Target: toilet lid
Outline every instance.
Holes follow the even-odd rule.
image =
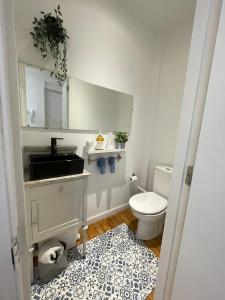
[[[129,201],[130,206],[136,211],[140,213],[147,214],[156,214],[161,212],[166,209],[167,205],[167,200],[161,196],[153,192],[148,192],[146,193],[142,193],[132,196]]]

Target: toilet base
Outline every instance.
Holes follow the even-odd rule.
[[[138,222],[137,230],[136,231],[136,235],[140,238],[144,240],[149,240],[153,239],[158,236],[163,232],[163,226],[164,222],[160,222],[160,221],[152,223],[153,222],[146,222],[139,219]]]
[[[144,240],[149,240],[153,239],[159,235],[163,232],[163,229],[166,211],[164,211],[157,215],[147,215],[141,214],[132,209],[133,214],[137,217],[138,221],[138,227],[137,225],[136,235],[140,238]]]

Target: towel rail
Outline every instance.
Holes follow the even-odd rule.
[[[97,159],[99,158],[93,159],[92,160],[89,156],[88,158],[88,164],[91,164],[93,162],[97,162]],[[110,156],[108,157],[113,157],[118,161],[122,159],[122,157],[119,153],[116,157],[112,156]]]

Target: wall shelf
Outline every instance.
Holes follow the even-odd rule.
[[[118,153],[122,153],[126,151],[125,149],[107,149],[105,150],[99,150],[85,151],[88,155],[103,154]]]
[[[121,153],[123,153],[127,151],[124,149],[107,149],[105,150],[99,150],[85,151],[88,156],[88,164],[92,164],[90,163],[95,162],[98,160],[96,159],[91,159],[91,155],[92,156],[100,154],[102,155],[109,154],[116,154],[118,155],[114,158],[118,161],[122,159]]]

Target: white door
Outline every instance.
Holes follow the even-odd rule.
[[[225,44],[225,3],[223,3],[213,61],[201,131],[194,172],[190,193],[178,261],[172,296],[172,300],[209,300],[213,299],[220,300],[225,299],[225,158],[225,66],[224,62]]]
[[[62,120],[62,108],[63,110],[62,101],[62,92],[57,91],[50,89],[45,88],[45,128],[52,128],[50,129],[57,128],[62,128],[63,123]]]

